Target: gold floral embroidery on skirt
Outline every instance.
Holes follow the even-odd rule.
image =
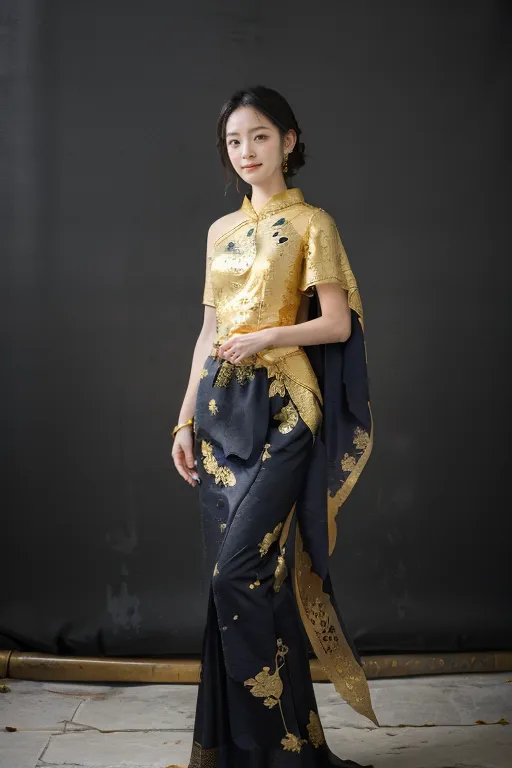
[[[282,408],[273,418],[281,422],[278,427],[278,429],[283,435],[291,432],[298,422],[298,413],[292,401]]]
[[[258,546],[259,546],[260,556],[263,557],[268,551],[270,547],[278,538],[281,530],[283,526],[283,522],[279,522],[274,528],[273,532],[265,534],[263,539]]]
[[[307,727],[309,735],[309,740],[314,746],[316,748],[325,743],[325,739],[322,726],[318,714],[311,710],[310,711],[310,718]]]
[[[269,387],[269,399],[277,394],[284,397],[286,393],[286,389],[283,377],[283,375],[278,371],[276,366],[272,366],[276,371],[272,374],[271,374],[269,369],[269,376],[273,374],[275,378],[274,378]]]
[[[274,573],[274,581],[273,588],[275,592],[279,591],[281,586],[285,580],[288,574],[288,569],[286,564],[284,555],[285,551],[285,548],[283,548],[277,559],[277,564]]]
[[[211,399],[208,404],[208,406],[209,410],[212,415],[216,415],[218,412],[218,407],[216,403],[215,399]]]
[[[251,688],[251,694],[255,696],[264,698],[264,705],[271,708],[278,704],[283,690],[283,684],[279,675],[279,671],[284,664],[284,658],[288,651],[288,647],[284,645],[282,639],[278,637],[277,642],[278,647],[275,658],[275,670],[273,674],[270,673],[270,667],[266,666],[253,678],[245,680],[243,685]]]
[[[280,699],[283,691],[283,684],[278,671],[284,666],[284,659],[289,649],[283,642],[281,638],[277,638],[277,651],[275,657],[275,669],[274,673],[270,673],[270,667],[266,666],[253,678],[249,678],[244,682],[244,686],[250,687],[252,695],[263,698],[264,705],[270,709],[278,704],[285,731],[285,736],[281,741],[284,750],[289,751],[300,752],[303,744],[308,741],[289,732],[285,722],[281,703]]]
[[[202,368],[201,372],[200,373],[200,379],[203,379],[207,377],[208,375],[208,371],[206,368]]]
[[[221,365],[218,371],[215,381],[214,386],[219,387],[228,387],[234,376],[240,385],[246,384],[246,382],[255,378],[255,369],[253,363],[248,363],[234,364],[226,360]]]
[[[301,738],[293,734],[288,732],[281,742],[285,751],[300,752],[302,748],[302,744],[307,743],[307,739]]]
[[[212,445],[203,439],[201,446],[203,457],[202,461],[205,469],[208,474],[214,475],[216,484],[220,484],[226,486],[232,486],[236,485],[236,478],[233,472],[228,467],[219,465],[213,453]]]
[[[262,461],[264,461],[272,457],[269,451],[268,450],[271,444],[270,443],[266,443],[264,447],[264,451],[262,457]]]

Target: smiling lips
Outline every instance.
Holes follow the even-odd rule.
[[[242,166],[244,170],[250,170],[261,166],[261,164],[252,164],[250,165]]]

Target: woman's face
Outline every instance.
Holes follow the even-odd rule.
[[[226,124],[226,142],[228,155],[235,171],[249,184],[260,184],[267,180],[276,173],[282,174],[281,166],[284,152],[289,153],[293,148],[295,131],[290,130],[284,138],[284,147],[280,132],[274,124],[265,116],[252,107],[239,107],[229,117]]]

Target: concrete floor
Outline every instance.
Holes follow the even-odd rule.
[[[193,685],[104,685],[51,683],[13,680],[4,681],[12,690],[0,694],[0,768],[62,768],[164,768],[170,764],[187,765],[190,750],[197,687]],[[440,676],[370,681],[373,701],[381,726],[377,728],[351,710],[340,698],[331,684],[314,683],[319,710],[329,746],[339,755],[365,764],[372,763],[378,768],[512,768],[512,723],[512,694],[512,673],[482,675]]]

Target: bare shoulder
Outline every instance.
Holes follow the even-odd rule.
[[[215,242],[225,234],[229,232],[245,221],[248,217],[239,209],[223,216],[213,222],[210,227],[208,235],[211,242]]]

